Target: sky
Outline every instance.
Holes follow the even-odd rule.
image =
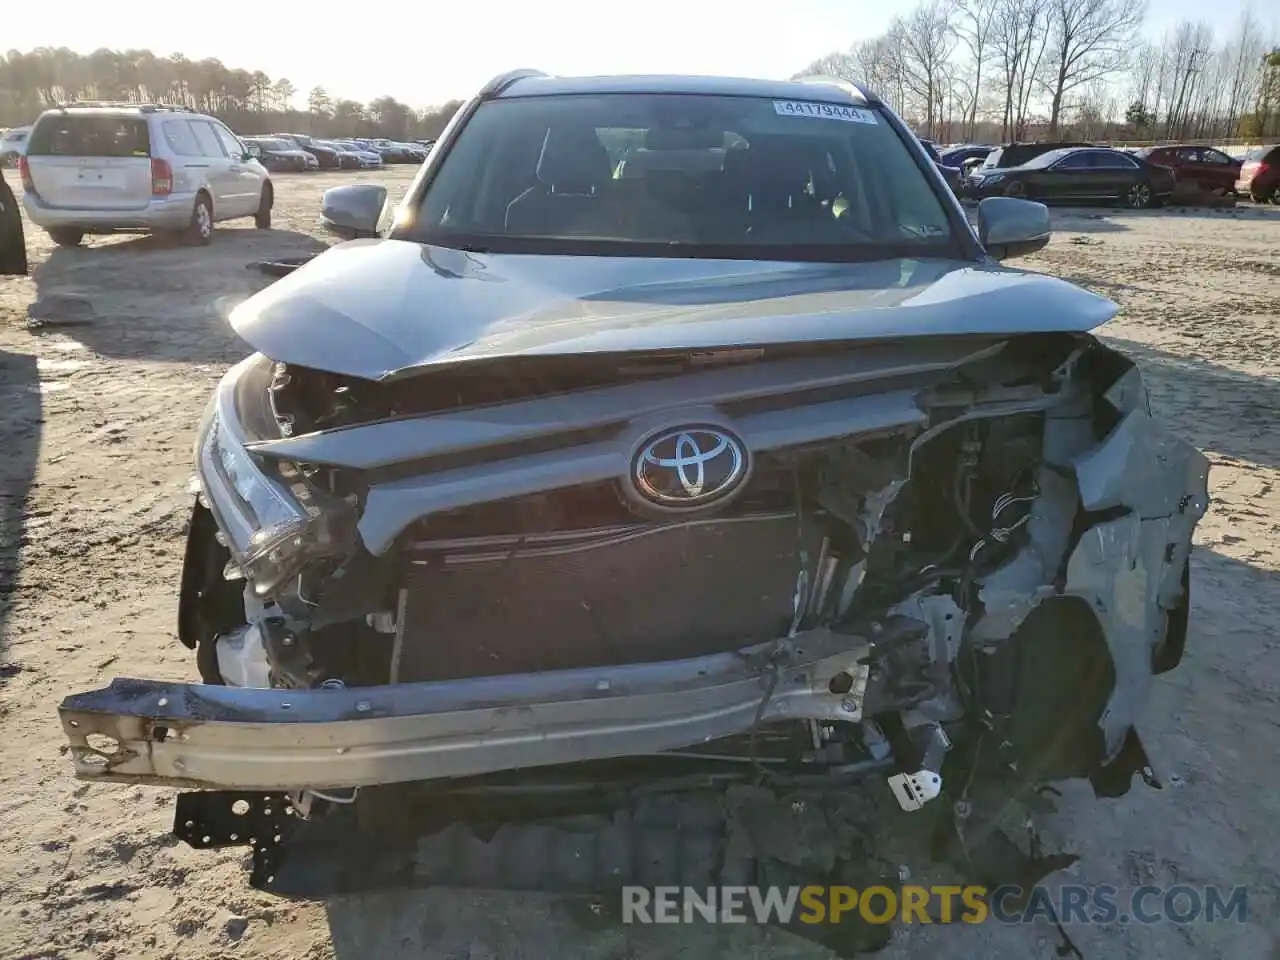
[[[55,0],[57,15],[4,17],[3,49],[29,50],[39,46],[64,46],[86,53],[98,48],[149,48],[161,56],[180,52],[192,59],[216,57],[230,67],[265,71],[274,79],[287,76],[299,91],[299,106],[312,86],[323,85],[332,96],[366,101],[388,94],[417,108],[468,97],[493,75],[521,66],[566,75],[622,73],[684,73],[786,78],[821,56],[883,32],[893,17],[910,11],[916,0],[789,0],[785,4],[726,0],[523,0],[430,3],[386,0],[366,4],[309,0],[260,3],[238,2],[191,8],[199,16],[182,16],[180,9],[137,0]],[[1184,19],[1204,19],[1208,13],[1221,34],[1228,33],[1245,7],[1251,5],[1276,35],[1280,18],[1264,0],[1150,0],[1146,32],[1155,39]]]

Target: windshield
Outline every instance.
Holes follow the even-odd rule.
[[[846,260],[930,252],[941,255],[957,243],[942,201],[893,127],[874,109],[734,96],[653,94],[601,94],[499,99],[482,104],[469,120],[429,186],[404,235],[437,244],[518,252],[560,252],[785,259]]]

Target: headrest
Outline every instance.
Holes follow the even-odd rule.
[[[796,144],[778,140],[759,140],[748,148],[745,160],[745,185],[752,198],[752,209],[758,209],[763,205],[789,205],[788,200],[805,192],[809,182],[810,166],[803,150]]]
[[[557,193],[578,194],[594,194],[602,183],[611,178],[611,165],[608,154],[591,128],[555,128],[548,132],[537,167],[537,179]]]

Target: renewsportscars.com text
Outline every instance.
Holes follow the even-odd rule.
[[[787,887],[730,886],[707,888],[623,886],[622,891],[622,922],[631,923],[834,923],[857,918],[870,923],[982,923],[992,921],[1009,924],[1056,919],[1065,924],[1245,922],[1247,911],[1246,887],[1144,886],[1125,891],[1109,885],[1036,886],[1028,891],[1012,885],[993,888],[953,885],[856,888],[812,885]]]

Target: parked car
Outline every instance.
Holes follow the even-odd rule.
[[[342,166],[339,151],[330,147],[323,146],[308,135],[296,134],[285,134],[277,133],[270,136],[293,143],[300,149],[315,157],[319,169],[337,169]]]
[[[477,805],[529,821],[592,804],[734,781],[801,784],[811,803],[846,795],[852,779],[879,778],[904,812],[973,795],[963,829],[985,842],[1014,801],[1043,782],[1086,777],[1100,795],[1122,795],[1149,766],[1138,727],[1153,677],[1180,662],[1187,633],[1193,531],[1208,505],[1208,459],[1150,415],[1140,368],[1092,333],[1118,306],[1065,280],[1001,264],[1049,242],[1046,207],[1000,196],[982,201],[972,230],[905,123],[875,95],[847,83],[686,77],[551,78],[526,70],[496,79],[463,108],[393,217],[385,185],[355,183],[325,193],[322,218],[341,242],[237,307],[229,321],[255,352],[223,377],[197,430],[195,497],[181,581],[178,635],[207,686],[134,678],[66,697],[59,710],[77,778],[179,787],[173,833],[197,848],[252,844],[255,885],[279,891],[290,844],[312,838],[302,872],[359,884],[368,866],[332,871],[312,857],[383,841],[373,874],[411,876],[418,847],[399,833],[415,796],[463,818]],[[654,182],[615,179],[620,152],[637,137],[651,150],[722,152],[725,167],[665,165]],[[366,840],[341,840],[361,823]]]
[[[420,163],[424,162],[427,154],[427,149],[415,142],[401,142],[397,144],[403,149],[407,157],[407,162],[414,163]]]
[[[990,145],[957,145],[940,152],[940,161],[945,165],[958,168],[967,175],[971,166],[982,162],[995,147]]]
[[[1010,168],[1020,166],[1040,155],[1051,151],[1076,147],[1089,147],[1095,144],[1079,141],[1047,141],[1034,143],[1022,142],[1015,142],[993,148],[986,156],[978,169],[985,171],[997,168]]]
[[[314,155],[303,150],[294,142],[281,138],[259,137],[243,138],[247,146],[258,149],[258,158],[268,170],[284,172],[289,171],[300,172],[319,168],[318,160]]]
[[[932,140],[922,139],[921,143],[929,157],[934,163],[953,193],[958,195],[961,189],[963,177],[962,171],[957,167],[944,164],[935,145]]]
[[[315,142],[335,151],[338,156],[340,169],[366,169],[371,167],[364,150],[353,145],[330,140],[320,140]]]
[[[359,160],[361,169],[377,169],[383,165],[383,156],[360,141],[350,140],[332,141],[337,146],[350,153],[354,153]]]
[[[6,130],[0,138],[0,167],[15,167],[19,158],[24,155],[27,141],[32,127],[28,125]]]
[[[408,144],[383,138],[375,138],[368,143],[370,147],[380,153],[384,161],[390,163],[400,163],[421,162],[425,157],[425,153],[417,144]]]
[[[964,197],[978,200],[993,196],[1025,198],[1047,201],[1115,201],[1137,209],[1158,205],[1172,194],[1177,179],[1172,170],[1119,150],[1090,147],[1060,149],[1039,154],[1018,167],[981,168],[966,179],[963,190]]]
[[[274,195],[271,176],[234,134],[216,118],[168,106],[96,103],[60,106],[43,112],[35,124],[19,167],[24,189],[23,204],[29,218],[61,246],[77,246],[86,234],[125,232],[170,233],[192,244],[208,244],[216,222],[251,216],[259,228],[270,228]]]
[[[1234,188],[1238,194],[1248,196],[1256,202],[1271,202],[1280,205],[1280,145],[1260,146],[1248,152],[1243,160],[1239,176]]]
[[[1184,145],[1161,145],[1139,149],[1135,154],[1148,162],[1172,169],[1180,182],[1189,182],[1198,185],[1202,190],[1234,195],[1241,168],[1241,161],[1211,147]]]

